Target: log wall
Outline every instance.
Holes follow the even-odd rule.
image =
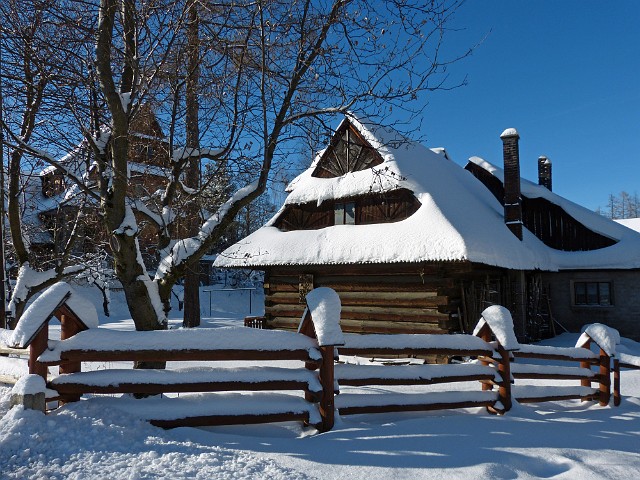
[[[297,328],[304,310],[304,296],[311,288],[330,287],[338,293],[342,302],[341,324],[343,331],[354,333],[451,333],[465,330],[461,316],[463,311],[461,284],[471,278],[486,276],[486,272],[467,262],[442,264],[362,265],[358,266],[280,267],[271,269],[265,273],[265,312],[267,327],[292,330]]]

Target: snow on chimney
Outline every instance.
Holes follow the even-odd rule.
[[[515,128],[509,128],[504,131],[500,137],[503,143],[504,175],[504,215],[505,223],[512,233],[522,240],[523,236],[522,231],[522,219],[521,196],[520,177],[519,150],[518,145],[519,135]]]
[[[552,165],[550,160],[545,156],[540,156],[538,160],[538,179],[539,185],[546,187],[550,192],[552,189]]]

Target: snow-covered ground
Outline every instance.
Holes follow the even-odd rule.
[[[338,479],[434,479],[465,478],[509,479],[520,478],[594,479],[640,479],[640,371],[622,371],[622,405],[605,407],[573,401],[517,405],[503,417],[488,415],[484,409],[349,416],[338,418],[334,430],[322,434],[296,423],[163,430],[152,426],[131,414],[105,408],[101,402],[83,401],[68,405],[48,415],[8,406],[10,387],[0,385],[0,478],[72,478],[143,479],[147,478]],[[240,292],[212,292],[212,309],[209,313],[209,293],[202,295],[204,327],[241,326],[243,317],[249,313],[248,291]],[[111,318],[100,317],[101,326],[119,330],[132,329],[121,295],[114,293]],[[566,334],[547,343],[552,345],[572,346],[579,336]],[[259,314],[262,297],[254,292],[251,314]],[[640,343],[622,341],[627,350],[640,356]],[[173,311],[171,325],[178,325],[180,312]],[[100,299],[96,296],[91,299],[100,306]],[[81,294],[90,295],[89,290],[81,289]]]

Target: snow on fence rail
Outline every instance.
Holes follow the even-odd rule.
[[[507,413],[514,398],[523,402],[574,398],[599,400],[603,406],[610,397],[609,359],[615,356],[616,334],[602,326],[587,329],[576,348],[543,347],[517,344],[509,311],[496,305],[485,310],[473,335],[344,335],[339,327],[340,299],[331,289],[321,288],[310,292],[298,333],[246,328],[176,330],[144,332],[121,332],[87,327],[79,317],[70,323],[66,318],[74,315],[63,300],[56,301],[56,311],[43,310],[35,320],[25,320],[38,325],[55,314],[63,317],[63,339],[48,349],[46,335],[31,325],[30,371],[47,379],[47,365],[59,365],[61,374],[46,383],[63,402],[79,400],[82,394],[126,393],[151,394],[192,392],[177,398],[107,398],[93,399],[118,408],[133,410],[153,424],[164,427],[267,422],[299,419],[325,432],[333,427],[335,410],[341,414],[444,409],[484,406],[492,413]],[[250,367],[230,368],[222,364],[167,370],[137,370],[111,369],[81,373],[82,362],[137,361],[139,362],[248,360],[262,363]],[[376,365],[334,364],[338,354],[366,357],[386,355],[463,357],[468,360],[458,364]],[[535,387],[519,385],[520,380],[579,380],[581,385],[573,387]],[[348,388],[363,386],[408,386],[412,393],[391,390],[384,394],[346,392]],[[537,365],[526,363],[521,359],[536,359],[577,362],[580,366]],[[270,364],[276,360],[299,360],[299,368],[277,368]],[[479,391],[455,388],[456,383],[478,381]],[[448,384],[446,391],[415,391],[422,386]],[[591,351],[591,344],[600,346],[600,354]],[[593,365],[599,366],[600,372],[591,371]],[[304,392],[296,395],[284,391]]]

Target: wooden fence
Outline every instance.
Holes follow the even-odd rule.
[[[635,356],[623,353],[621,353],[613,360],[613,376],[614,378],[613,383],[614,387],[613,389],[614,405],[619,406],[621,402],[620,368],[635,369],[640,370],[640,357]]]
[[[546,347],[516,344],[511,319],[505,308],[494,318],[495,310],[486,309],[474,335],[401,334],[391,335],[343,335],[339,327],[340,305],[336,293],[328,289],[318,289],[308,294],[308,304],[298,333],[250,328],[199,329],[141,332],[122,332],[97,328],[77,329],[50,348],[31,345],[30,371],[44,377],[48,388],[57,391],[55,399],[65,402],[78,401],[82,395],[128,393],[140,396],[170,393],[206,393],[195,408],[186,398],[164,400],[161,410],[150,405],[159,399],[137,400],[143,411],[148,400],[150,407],[142,416],[155,425],[167,428],[181,426],[237,424],[300,420],[325,432],[333,427],[335,412],[344,415],[372,412],[413,411],[476,407],[486,407],[491,413],[508,413],[514,398],[521,403],[568,399],[597,400],[605,406],[610,398],[610,356],[604,347],[593,353],[596,342],[587,335],[577,348]],[[117,361],[150,362],[208,362],[207,366],[154,370],[110,369],[81,372],[82,364]],[[431,358],[459,358],[458,363],[385,365],[394,361],[362,362],[363,358]],[[574,386],[523,386],[520,381],[550,379],[580,382]],[[224,361],[252,361],[251,367],[225,368]],[[385,394],[373,394],[365,389],[351,387],[384,386]],[[61,375],[48,379],[48,366],[59,365]],[[297,366],[277,367],[272,363],[279,360],[298,361]],[[532,359],[567,363],[571,365],[534,365]],[[335,362],[339,355],[361,359],[354,363]],[[465,382],[475,382],[478,390],[456,387]],[[619,373],[613,395],[619,397]],[[440,384],[438,391],[421,388]],[[620,371],[616,361],[613,373]],[[297,395],[282,391],[300,391]],[[184,404],[189,408],[173,408]]]

